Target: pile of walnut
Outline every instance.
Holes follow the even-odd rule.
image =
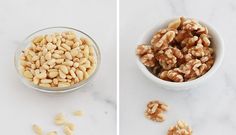
[[[159,101],[151,101],[147,104],[147,108],[145,112],[145,116],[149,119],[157,122],[162,122],[166,119],[165,118],[163,114],[163,112],[166,112],[168,107],[167,105]]]
[[[67,87],[77,83],[88,78],[94,71],[96,67],[96,62],[93,45],[92,40],[85,38],[80,38],[79,40],[74,32],[68,31],[70,32],[55,33],[48,35],[41,35],[34,38],[31,43],[31,46],[22,51],[22,54],[20,58],[20,69],[25,78],[31,81],[36,85],[44,87]]]
[[[188,124],[182,121],[177,121],[176,125],[169,128],[167,135],[192,135],[192,130],[188,125]]]
[[[143,64],[155,75],[160,78],[164,80],[175,82],[183,82],[195,79],[201,76],[207,72],[212,66],[214,62],[214,52],[211,43],[207,28],[201,25],[197,21],[190,19],[186,19],[183,17],[181,17],[176,20],[170,23],[166,29],[161,30],[154,35],[150,43],[144,44],[138,46],[136,52],[140,59]]]

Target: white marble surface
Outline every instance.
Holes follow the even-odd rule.
[[[235,134],[236,130],[236,78],[235,80],[236,73],[235,71],[236,67],[235,58],[236,42],[235,38],[236,32],[236,1],[232,0],[215,1],[215,0],[162,0],[142,0],[138,1],[132,0],[121,0],[120,39],[121,37],[120,46],[120,85],[121,83],[120,90],[120,130],[121,135],[142,135],[146,134],[151,135],[165,135],[169,126],[173,125],[178,120],[184,120],[189,123],[192,127],[195,135],[226,135]],[[201,19],[213,25],[224,39],[225,43],[225,56],[224,61],[220,69],[208,83],[201,87],[187,91],[181,92],[175,92],[162,89],[144,76],[138,68],[135,62],[135,57],[134,52],[137,42],[144,32],[157,23],[168,18],[176,17],[177,16],[184,16]],[[144,118],[144,112],[147,101],[158,99],[164,101],[170,106],[170,110],[166,113],[167,117],[166,121],[162,123],[155,123]]]
[[[116,48],[116,0],[101,0],[97,1],[91,0],[42,0],[38,1],[28,0],[0,0],[0,39],[1,43],[0,56],[0,83],[1,87],[0,98],[0,120],[1,134],[8,135],[33,135],[31,128],[31,124],[36,123],[40,125],[45,131],[53,130],[57,130],[61,133],[61,127],[57,127],[53,124],[52,119],[56,113],[61,112],[65,113],[67,117],[77,125],[77,127],[75,135],[81,134],[82,135],[114,135],[116,131]],[[64,94],[55,95],[38,92],[26,87],[18,78],[14,66],[14,53],[17,47],[22,40],[31,33],[39,29],[50,26],[67,26],[79,29],[87,33],[93,37],[100,46],[102,54],[102,63],[97,75],[92,82],[75,92]],[[80,118],[73,117],[71,113],[76,110],[81,110],[86,114]]]

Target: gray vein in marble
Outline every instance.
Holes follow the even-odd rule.
[[[185,6],[185,0],[175,1],[177,0],[166,0],[169,4],[171,8],[171,11],[173,15],[181,15],[188,14],[188,13]]]
[[[115,101],[111,100],[111,99],[108,98],[110,97],[106,97],[102,96],[99,92],[94,92],[92,93],[95,99],[100,101],[104,102],[112,107],[112,108],[116,110],[116,105]]]

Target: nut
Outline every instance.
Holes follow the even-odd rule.
[[[164,30],[166,31],[163,35],[158,33],[155,35],[154,34],[152,41],[151,39],[151,43],[153,46],[155,51],[160,50],[162,50],[168,48],[168,44],[175,38],[175,31],[168,30]],[[161,31],[160,31],[161,33],[163,32]]]
[[[25,73],[23,73],[26,78],[31,79],[33,78],[33,76],[31,72],[27,70],[25,71],[23,72]]]
[[[65,135],[73,135],[73,131],[67,126],[64,126],[63,132],[64,130]]]
[[[168,108],[168,106],[167,105],[159,101],[151,101],[147,104],[147,108],[145,112],[145,116],[149,119],[157,122],[162,122],[166,119],[165,118],[163,114],[163,112],[166,112]]]
[[[63,114],[61,113],[60,113],[56,115],[54,119],[54,123],[57,125],[61,125],[65,124],[66,120]]]
[[[167,70],[172,68],[173,66],[174,68],[177,61],[176,55],[175,57],[173,50],[171,49],[173,48],[168,48],[164,50],[162,50],[157,52],[155,57],[158,62],[159,60],[159,63],[162,67],[163,69]]]
[[[203,75],[211,68],[214,63],[214,51],[211,45],[211,38],[206,27],[201,25],[196,21],[192,19],[186,19],[183,17],[181,17],[176,20],[170,23],[166,29],[162,29],[153,36],[150,42],[152,44],[143,44],[138,46],[136,50],[136,54],[140,57],[140,60],[148,69],[151,72],[156,76],[162,79],[167,81],[178,82],[183,82],[192,80],[197,78]]]
[[[65,127],[67,127],[72,131],[76,130],[75,129],[75,124],[71,123],[72,122],[67,122],[66,124],[65,122]]]
[[[180,27],[181,22],[181,18],[178,18],[178,19],[172,22],[168,25],[168,28],[178,29],[179,25]]]
[[[51,131],[46,134],[48,135],[57,135],[57,132],[55,131]]]
[[[192,130],[188,125],[188,124],[183,121],[177,121],[176,125],[169,128],[167,135],[192,135]]]
[[[76,111],[72,113],[74,114],[74,115],[79,117],[83,115],[83,112],[81,111]]]
[[[75,33],[69,31],[69,32],[56,33],[45,35],[41,35],[34,38],[31,43],[31,46],[22,51],[20,58],[20,70],[22,74],[27,80],[32,81],[36,85],[44,87],[67,87],[75,84],[81,82],[79,81],[85,80],[95,71],[96,65],[96,61],[94,53],[94,49],[92,45],[92,41],[84,37],[83,36],[82,40],[77,37]],[[67,81],[59,81],[65,79]]]
[[[65,135],[73,135],[75,130],[76,126],[75,124],[66,120],[66,119],[62,113],[59,113],[55,116],[54,121],[54,122],[56,125],[63,126],[63,131]],[[38,135],[43,135],[43,133],[42,128],[35,124],[33,124],[32,127],[33,131]],[[72,113],[76,116],[80,116],[82,115],[82,111],[79,111],[79,110]],[[46,133],[48,134],[46,135],[56,135],[58,134],[57,131],[51,131]]]
[[[153,54],[147,54],[141,57],[141,61],[145,66],[150,67],[154,67],[155,65],[155,59],[154,61],[155,58]]]
[[[38,135],[43,135],[43,133],[42,128],[35,124],[33,124],[32,128],[34,132]]]
[[[153,48],[149,45],[139,45],[136,50],[136,54],[142,56],[146,54],[149,54],[153,52],[152,49]]]
[[[169,80],[176,82],[183,82],[184,80],[182,75],[178,72],[173,70],[169,70],[167,73],[167,76]]]

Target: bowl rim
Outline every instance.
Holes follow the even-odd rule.
[[[15,52],[14,58],[14,62],[15,68],[17,72],[18,76],[23,83],[27,86],[39,91],[47,93],[62,93],[71,92],[77,90],[81,87],[85,85],[92,80],[97,73],[99,69],[101,62],[101,52],[99,47],[95,40],[90,36],[86,33],[82,31],[75,28],[64,26],[55,26],[51,27],[48,27],[40,29],[32,33],[25,38],[20,44],[17,48]],[[68,87],[48,87],[50,88],[39,86],[34,84],[28,80],[20,73],[19,68],[19,57],[18,55],[19,51],[22,51],[22,45],[24,49],[25,48],[28,46],[29,46],[27,40],[28,40],[37,34],[37,33],[49,30],[53,30],[51,29],[58,29],[71,30],[80,33],[84,35],[88,38],[93,42],[92,46],[93,46],[96,56],[96,66],[94,72],[85,80],[83,80],[76,84],[72,85]]]
[[[193,80],[192,80],[185,82],[174,82],[163,80],[157,77],[150,72],[145,65],[144,66],[140,60],[139,55],[138,57],[135,51],[136,62],[139,68],[146,77],[147,77],[156,83],[161,85],[173,88],[177,88],[172,90],[181,91],[181,90],[177,89],[180,88],[187,87],[191,86],[196,85],[202,82],[207,79],[215,73],[220,66],[223,60],[224,56],[224,42],[222,38],[213,26],[208,23],[205,22],[198,19],[193,19],[196,20],[201,24],[202,24],[208,28],[212,34],[212,35],[216,36],[217,39],[219,43],[217,45],[218,49],[219,49],[217,54],[214,55],[218,55],[214,57],[216,58],[213,65],[210,69],[209,71],[208,71],[203,75]],[[143,44],[144,38],[147,37],[148,33],[150,34],[154,29],[162,29],[159,27],[166,25],[172,21],[178,18],[179,17],[174,17],[172,18],[171,18],[160,21],[160,23],[158,24],[153,25],[153,26],[142,34],[142,36],[138,42],[138,44]],[[192,19],[187,17],[186,17],[188,19]]]

